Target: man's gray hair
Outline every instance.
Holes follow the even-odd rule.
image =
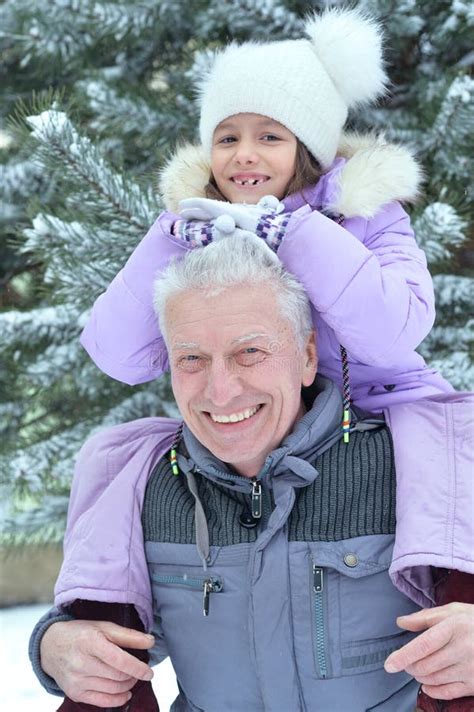
[[[166,343],[167,339],[165,316],[165,308],[169,299],[181,293],[191,291],[200,291],[204,296],[215,296],[228,288],[243,285],[255,286],[268,284],[274,291],[279,304],[281,315],[290,322],[300,348],[304,347],[313,328],[310,305],[305,290],[295,277],[286,270],[278,258],[260,238],[250,235],[239,237],[228,237],[212,243],[204,248],[198,248],[188,252],[182,260],[174,260],[157,279],[154,286],[155,291],[154,302],[155,310],[160,320],[160,327]]]

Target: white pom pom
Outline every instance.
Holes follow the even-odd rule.
[[[236,225],[234,218],[229,215],[219,215],[214,221],[214,225],[217,230],[222,233],[226,235],[230,235],[235,231]]]
[[[258,203],[258,206],[262,208],[262,209],[275,214],[281,213],[284,209],[284,205],[276,196],[268,195],[261,198]]]
[[[309,38],[316,54],[349,107],[372,100],[384,93],[388,79],[383,67],[382,48],[382,31],[379,24],[359,10],[346,10],[334,8],[321,14],[310,17],[305,24],[305,31]]]

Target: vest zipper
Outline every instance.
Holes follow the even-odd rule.
[[[262,516],[262,489],[260,481],[255,480],[252,483],[251,506],[252,516],[255,519],[260,519]]]
[[[325,646],[325,632],[324,609],[324,569],[313,563],[313,591],[314,613],[314,651],[315,657],[321,678],[327,678],[327,666]]]
[[[151,574],[152,581],[161,585],[177,585],[203,591],[203,614],[206,618],[209,614],[210,594],[223,591],[223,585],[221,580],[215,577],[192,577],[185,575]]]

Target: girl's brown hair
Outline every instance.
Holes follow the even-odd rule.
[[[298,138],[297,141],[297,148],[295,160],[295,170],[294,174],[286,186],[284,197],[296,193],[302,193],[304,196],[304,189],[317,183],[323,172],[319,163]],[[205,194],[207,198],[224,201],[228,200],[221,192],[217,186],[214,176],[211,171],[210,180],[205,187]]]

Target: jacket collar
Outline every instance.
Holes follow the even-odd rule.
[[[413,201],[418,197],[422,175],[421,168],[407,148],[387,142],[383,135],[348,133],[342,135],[336,160],[315,186],[304,191],[304,195],[289,196],[284,202],[288,212],[308,203],[315,209],[347,217],[360,217],[368,219],[376,215],[385,204],[394,201]],[[180,146],[161,172],[159,186],[166,209],[178,213],[179,200],[192,197],[205,197],[205,187],[209,180],[210,165],[202,147],[198,145],[187,144]]]

